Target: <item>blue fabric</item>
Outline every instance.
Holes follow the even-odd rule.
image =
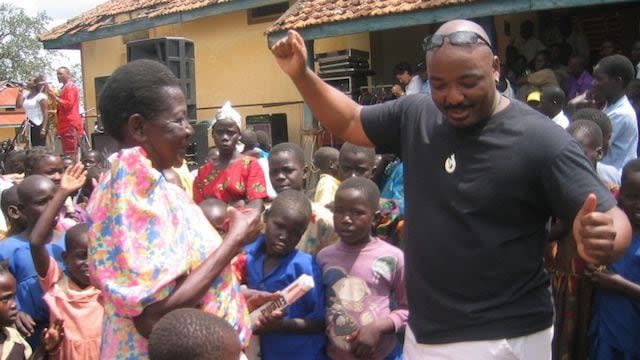
[[[605,108],[604,111],[610,119],[612,124],[612,133],[610,141],[610,147],[608,153],[601,161],[606,164],[611,165],[621,170],[624,165],[629,161],[637,157],[638,135],[638,126],[634,109],[626,96],[622,96],[619,100]]]
[[[266,151],[258,147],[257,147],[253,150],[255,150],[260,154],[260,158],[263,158],[268,159],[268,157],[269,153]]]
[[[592,350],[594,360],[609,359],[640,359],[640,342],[638,341],[640,332],[640,302],[619,293],[605,290],[597,290],[595,297],[593,316],[590,333],[594,336]],[[610,270],[635,283],[640,285],[640,234],[634,234],[631,244],[621,259],[609,266]],[[623,356],[614,355],[618,353],[625,355]]]
[[[286,319],[299,318],[318,320],[324,320],[325,312],[324,293],[321,270],[313,257],[306,253],[296,250],[283,257],[277,267],[268,274],[263,274],[264,263],[266,256],[264,235],[261,235],[255,242],[244,248],[247,254],[247,284],[248,288],[271,292],[282,290],[303,274],[312,275],[316,286],[287,309]],[[260,336],[260,350],[263,360],[278,359],[326,359],[325,348],[327,339],[323,333],[315,335],[297,335],[285,333],[268,333]]]
[[[403,166],[403,162],[398,162],[393,169],[389,178],[385,184],[382,190],[381,195],[382,198],[391,199],[395,201],[399,206],[401,215],[404,215],[404,185]]]
[[[426,94],[431,94],[431,88],[430,81],[428,80],[424,82],[423,83],[423,84],[420,92]]]
[[[36,329],[33,335],[26,339],[35,350],[40,341],[40,336],[44,328],[48,326],[49,318],[49,314],[47,306],[43,299],[44,294],[40,286],[37,273],[34,266],[30,250],[30,245],[27,239],[20,235],[15,235],[0,242],[0,261],[8,261],[9,270],[16,279],[16,298],[18,309],[30,315],[36,323]],[[65,250],[64,237],[64,233],[58,238],[54,239],[51,243],[46,246],[49,253],[58,263],[61,269],[65,269],[62,260],[62,254]]]

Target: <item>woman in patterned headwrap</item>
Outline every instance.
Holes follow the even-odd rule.
[[[199,203],[208,198],[215,198],[234,206],[246,206],[261,209],[263,205],[263,199],[267,198],[266,185],[263,171],[256,158],[241,154],[236,147],[240,138],[240,124],[241,116],[231,106],[227,101],[217,114],[212,129],[212,134],[216,147],[219,151],[218,158],[202,166],[199,170],[194,182],[193,190],[195,203]]]

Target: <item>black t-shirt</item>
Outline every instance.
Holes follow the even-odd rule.
[[[570,223],[590,192],[597,194],[599,211],[607,211],[616,205],[615,200],[598,178],[579,145],[562,128],[522,103],[514,101],[503,111],[469,129],[453,128],[435,106],[430,96],[418,94],[395,101],[363,108],[361,115],[363,126],[368,137],[381,151],[400,154],[404,163],[406,222],[406,278],[410,312],[409,323],[419,343],[433,344],[518,337],[542,330],[552,325],[552,307],[548,277],[543,267],[543,255],[546,242],[546,226],[551,214]]]

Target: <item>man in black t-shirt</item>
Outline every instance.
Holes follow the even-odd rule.
[[[405,163],[406,225],[406,269],[410,314],[404,352],[407,359],[448,358],[490,359],[515,356],[520,359],[550,359],[552,311],[548,277],[543,268],[543,251],[546,241],[546,224],[552,215],[572,224],[579,254],[587,262],[599,265],[609,263],[624,252],[630,241],[630,224],[613,198],[600,182],[579,146],[569,135],[542,115],[519,102],[500,96],[494,85],[499,77],[500,64],[483,29],[472,21],[456,20],[444,24],[425,44],[432,92],[431,96],[419,94],[376,106],[362,107],[326,84],[305,66],[307,53],[301,36],[293,31],[271,48],[280,66],[289,75],[316,117],[330,130],[348,141],[399,154]],[[387,320],[379,319],[377,324],[389,332]],[[375,341],[370,342],[371,351],[375,353]]]

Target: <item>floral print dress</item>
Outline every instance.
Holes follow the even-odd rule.
[[[136,331],[133,318],[141,313],[147,305],[163,300],[173,291],[177,278],[190,272],[202,263],[220,244],[222,240],[206,219],[200,210],[182,189],[167,182],[160,172],[153,168],[143,149],[138,147],[120,150],[109,172],[103,175],[87,206],[89,221],[89,264],[92,283],[102,290],[105,312],[101,350],[101,359],[148,359],[147,340]],[[231,267],[227,266],[213,283],[201,302],[201,309],[225,319],[237,330],[242,343],[247,346],[250,335],[250,325],[245,301]]]

